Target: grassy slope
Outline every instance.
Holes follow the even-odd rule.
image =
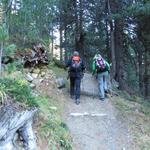
[[[112,101],[115,106],[119,111],[119,115],[128,125],[130,131],[133,137],[134,145],[135,149],[140,150],[150,150],[150,103],[147,101],[145,101],[140,98],[135,96],[131,96],[126,93],[120,93],[120,95],[116,97],[115,95],[112,99]]]
[[[120,92],[118,97],[114,96],[112,99],[112,101],[115,106],[119,111],[120,115],[125,122],[129,123],[129,128],[133,137],[134,143],[135,143],[134,145],[135,149],[142,150],[150,150],[150,110],[150,103],[140,98],[135,96],[131,96],[124,92]],[[67,76],[63,69],[60,69],[56,67],[55,68],[51,67],[49,68],[53,69],[56,74],[56,76],[60,76],[65,77]]]
[[[39,105],[40,111],[40,119],[38,122],[36,130],[38,130],[37,135],[38,133],[38,141],[40,149],[47,150],[51,149],[52,150],[62,149],[67,150],[71,150],[72,144],[72,140],[69,134],[68,130],[66,126],[62,121],[61,116],[62,115],[65,103],[66,102],[65,97],[61,91],[57,89],[54,83],[54,80],[52,80],[51,84],[47,84],[49,85],[42,83],[38,88],[38,90],[41,96],[35,99],[33,99],[34,101],[28,101],[33,103],[30,104],[33,104],[36,99],[36,103]],[[150,103],[143,100],[138,97],[133,97],[128,95],[128,94],[119,92],[119,96],[115,96],[111,99],[113,103],[119,111],[120,116],[128,123],[131,133],[132,131],[133,138],[135,142],[135,148],[139,150],[149,150],[150,148]],[[9,88],[8,89],[12,88],[15,94],[19,95],[17,89],[22,88],[26,91],[25,92],[19,91],[24,95],[22,96],[24,97],[20,99],[26,98],[27,93],[30,100],[32,97],[29,90],[26,86],[26,81],[25,83],[20,74],[18,78],[17,76],[14,71],[14,75],[10,78],[14,79],[15,76],[18,80],[15,84],[10,86],[10,81],[6,82]],[[49,70],[54,72],[57,78],[58,77],[62,77],[66,78],[67,74],[64,70],[57,67],[52,64],[50,65],[49,66]],[[2,86],[2,84],[1,83],[0,89],[1,95],[5,92],[7,91],[7,86]]]
[[[62,91],[57,89],[55,81],[55,76],[60,78],[60,76],[64,77],[66,76],[66,72],[62,69],[55,67],[52,63],[47,71],[47,66],[44,71],[47,72],[52,72],[49,74],[53,74],[53,77],[51,78],[44,77],[44,80],[38,85],[37,86],[36,90],[39,95],[40,96],[33,96],[32,91],[29,87],[29,86],[28,82],[24,79],[24,75],[21,72],[15,71],[11,74],[11,73],[7,74],[5,79],[0,79],[0,102],[2,103],[4,100],[4,96],[9,93],[15,99],[23,106],[26,108],[39,105],[38,106],[40,110],[38,122],[36,125],[35,130],[37,130],[38,144],[39,149],[44,150],[71,150],[72,148],[72,140],[69,134],[69,132],[66,125],[62,122],[62,118],[61,116],[63,112],[65,101],[66,101]],[[26,70],[27,73],[30,70]]]
[[[38,128],[39,132],[38,131],[40,139],[39,140],[39,145],[40,149],[48,150],[47,149],[55,150],[59,149],[70,150],[72,149],[72,140],[69,134],[68,128],[67,127],[63,121],[62,123],[62,114],[64,109],[65,101],[65,97],[61,91],[62,90],[58,90],[54,84],[49,84],[48,86],[42,85],[38,89],[44,98],[43,97],[42,101],[39,99],[38,103],[40,107],[41,113],[41,117]],[[66,77],[66,72],[62,69],[57,67],[52,64],[49,66],[49,70],[53,71],[56,77]]]
[[[142,150],[150,150],[150,110],[150,103],[140,98],[135,96],[131,96],[124,92],[120,92],[118,97],[114,96],[112,99],[112,101],[115,106],[119,111],[120,115],[124,121],[128,123],[129,127],[130,130],[135,144],[134,145],[135,149]],[[65,73],[63,69],[60,69],[56,67],[51,66],[50,68],[56,73],[56,76],[61,76],[66,78],[67,74]]]

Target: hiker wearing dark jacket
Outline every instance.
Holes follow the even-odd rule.
[[[97,73],[99,86],[99,97],[101,101],[102,99],[102,102],[105,98],[105,93],[108,92],[108,82],[109,78],[110,66],[108,62],[99,54],[96,54],[93,59],[92,69],[93,71],[93,76],[96,72]]]
[[[83,73],[85,69],[85,65],[83,60],[80,58],[79,53],[78,51],[74,51],[73,55],[68,62],[67,61],[66,67],[69,67],[69,72],[68,70],[70,81],[70,95],[72,99],[75,99],[76,104],[79,104],[80,102],[80,88],[81,80],[83,76]]]

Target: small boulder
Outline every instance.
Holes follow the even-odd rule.
[[[112,82],[112,86],[115,88],[119,88],[119,83],[115,80],[113,78]]]
[[[39,81],[41,84],[44,80],[45,79],[39,79]]]
[[[25,79],[29,82],[32,82],[33,80],[33,76],[32,78],[31,74],[28,73],[25,78],[27,78]]]
[[[38,74],[34,73],[32,73],[32,77],[35,78],[39,77],[38,76]]]
[[[37,78],[35,79],[34,79],[32,83],[36,85],[38,85],[42,82],[40,82],[41,80]]]
[[[36,87],[36,85],[32,83],[30,85],[31,89],[35,89]]]
[[[40,76],[43,77],[46,75],[46,72],[41,72]]]
[[[40,73],[40,69],[38,68],[35,69],[34,70],[33,68],[32,73],[39,74]]]
[[[66,82],[63,78],[59,78],[57,79],[56,80],[57,88],[59,88],[60,89],[65,87],[66,83]]]
[[[57,109],[58,108],[54,106],[50,106],[52,107],[49,107],[50,109],[56,111]]]

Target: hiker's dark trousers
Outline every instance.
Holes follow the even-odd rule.
[[[71,96],[75,96],[75,99],[80,99],[80,90],[81,78],[79,77],[70,77],[70,94]]]

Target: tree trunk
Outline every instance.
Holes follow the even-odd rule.
[[[51,53],[53,59],[54,51],[54,35],[53,31],[54,33],[53,29],[53,27],[51,33],[52,33],[52,37],[51,41],[52,39],[51,48]]]
[[[111,56],[110,43],[109,33],[109,29],[108,20],[105,21],[105,25],[106,39],[106,50],[107,58],[109,59],[109,63],[111,60]]]
[[[1,41],[0,44],[0,76],[2,76],[2,62],[3,48],[3,41]],[[3,24],[3,20],[4,22],[3,17],[4,17],[2,5],[0,8],[0,25],[2,28]],[[1,38],[1,40],[2,40],[2,39]]]
[[[74,3],[75,7],[75,22],[76,26],[75,33],[75,49],[80,52],[80,54],[83,58],[85,54],[84,50],[84,46],[85,36],[83,29],[83,0],[79,0],[79,5],[77,5],[77,0],[75,5]]]
[[[115,48],[114,35],[114,31],[113,30],[109,31],[112,33],[110,33],[111,41],[111,51],[112,65],[112,72],[111,70],[112,74],[112,77],[115,78],[116,72],[116,63],[115,52]]]
[[[0,76],[2,76],[2,61],[3,49],[3,42],[1,42],[0,45]]]
[[[64,39],[65,43],[64,50],[65,48],[64,52],[65,54],[64,55],[64,59],[66,63],[68,60],[68,55],[67,57],[68,50],[67,52],[68,49],[66,45],[67,41],[67,35],[66,37],[67,31],[67,27],[65,25],[64,34]]]
[[[15,137],[17,132],[19,132],[20,136],[22,136],[24,143],[23,143],[26,150],[37,150],[35,136],[32,129],[32,124],[33,116],[36,114],[37,110],[37,109],[30,110],[19,112],[21,111],[17,110],[16,106],[12,106],[14,105],[12,104],[4,106],[3,106],[0,111],[0,150],[13,150],[16,148],[18,148],[13,144],[17,141],[14,141]]]
[[[115,78],[116,74],[116,65],[115,50],[115,43],[114,32],[114,28],[113,21],[111,20],[109,21],[110,27],[110,42],[111,52],[112,66],[111,73],[113,78]],[[113,6],[110,6],[110,1],[108,0],[107,3],[108,15],[111,16],[112,15],[111,10],[112,9],[114,9]]]
[[[83,0],[79,0],[79,35],[80,35],[79,39],[78,43],[79,41],[79,51],[82,57],[84,57],[85,54],[84,49],[84,39],[85,41],[84,37],[83,24]]]
[[[149,70],[150,66],[149,67],[150,63],[150,59],[149,61],[150,57],[150,53],[147,47],[146,46],[145,54],[144,65],[145,63],[144,74],[144,95],[146,99],[150,94],[149,95],[150,89],[150,68]]]
[[[62,30],[62,26],[60,22],[60,30],[59,28],[60,32],[60,60],[62,63],[63,59],[63,54],[62,45],[63,39]]]
[[[119,83],[119,87],[120,89],[124,89],[125,85],[123,79],[124,81],[123,77],[124,79],[123,70],[123,20],[119,19],[121,20],[115,20],[115,50],[116,66],[116,72],[117,74],[116,79]]]
[[[3,10],[1,5],[0,8],[0,25],[2,25],[2,22],[3,18],[2,20],[3,16]]]
[[[124,35],[123,31],[124,23],[123,19],[121,15],[123,2],[120,0],[115,1],[113,0],[108,0],[108,6],[109,13],[110,15],[112,9],[112,13],[120,15],[118,19],[118,17],[115,17],[113,21],[112,19],[110,24],[111,28],[111,38],[112,56],[112,62],[114,63],[113,70],[114,68],[115,78],[119,83],[119,87],[120,89],[124,89],[125,87],[126,86],[123,78],[124,78],[123,66],[123,48],[124,50],[123,44],[124,46],[123,39],[123,35]]]
[[[12,5],[13,1],[14,0],[9,0],[5,3],[4,7],[3,20],[3,24],[5,27],[5,31],[6,29],[8,36],[9,34],[9,21],[11,10]]]
[[[139,81],[139,90],[140,94],[143,94],[143,70],[144,72],[142,62],[143,53],[142,55],[142,50],[140,50],[142,49],[138,50],[138,65],[139,71],[138,69]]]
[[[138,20],[137,24],[138,22],[138,37],[142,43],[144,47],[144,52],[143,57],[144,55],[143,59],[144,65],[143,73],[144,71],[143,76],[143,81],[144,95],[146,99],[149,95],[150,96],[149,92],[150,90],[150,68],[149,70],[150,62],[150,50],[149,52],[150,46],[150,41],[149,37],[150,33],[150,21],[149,23],[150,16],[146,15],[142,15],[140,16],[139,16]]]
[[[77,7],[77,1],[75,0],[74,3],[75,19],[75,50],[79,50],[79,44],[78,46],[79,36],[79,24],[78,21],[79,23],[78,16],[78,7],[77,9],[78,5]]]

